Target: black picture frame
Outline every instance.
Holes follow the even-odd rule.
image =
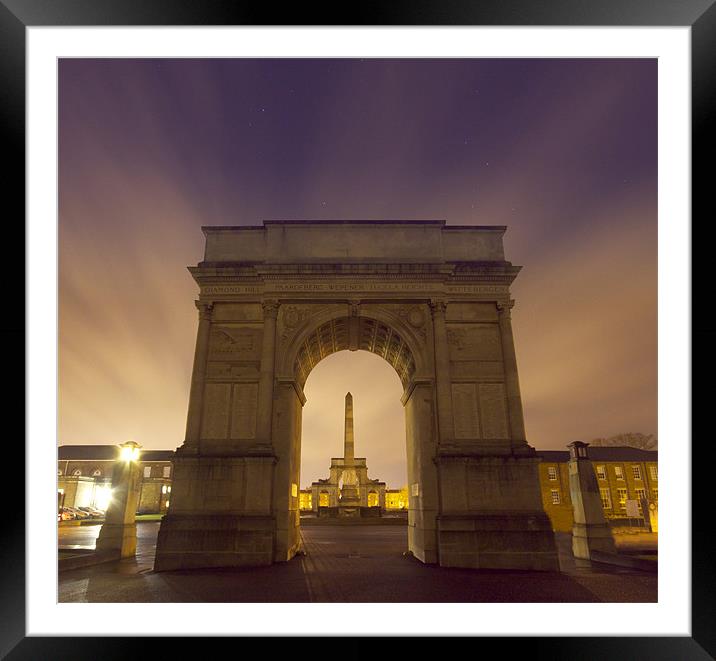
[[[38,26],[107,26],[330,25],[611,26],[691,26],[692,121],[692,218],[702,217],[701,226],[714,217],[714,197],[707,164],[716,142],[707,131],[716,114],[716,0],[482,0],[407,0],[347,6],[339,4],[295,4],[280,8],[281,23],[276,23],[277,9],[269,3],[209,0],[0,0],[0,69],[2,152],[6,167],[4,181],[6,221],[3,226],[8,252],[24,259],[24,231],[18,219],[25,214],[25,54],[26,28]],[[713,444],[702,424],[700,443],[693,442],[692,493],[679,495],[692,500],[692,637],[524,637],[489,639],[485,644],[499,644],[500,656],[522,654],[546,658],[699,659],[716,658],[716,566],[709,539],[711,526],[709,482],[713,468]],[[141,658],[168,651],[166,638],[26,637],[25,614],[25,529],[32,519],[16,515],[16,519],[5,517],[0,548],[2,581],[0,654],[9,659],[113,659],[136,653]],[[693,241],[699,224],[692,221],[692,355],[699,359],[692,361],[692,424],[705,421],[706,404],[711,404],[708,376],[715,365],[716,326],[702,310],[710,307],[709,241]],[[5,293],[10,299],[1,327],[6,346],[26,346],[24,317],[25,291],[12,284]],[[24,376],[4,399],[7,411],[24,410]],[[25,474],[20,465],[23,459],[14,436],[5,439],[13,457],[12,474]],[[206,643],[202,639],[182,638],[182,653],[206,653]],[[20,351],[7,353],[5,365],[21,361]],[[677,439],[686,444],[692,439]]]

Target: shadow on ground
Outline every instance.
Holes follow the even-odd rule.
[[[158,524],[146,522],[138,526],[138,554],[135,560],[109,563],[62,572],[59,582],[59,602],[169,602],[272,603],[331,602],[356,603],[389,602],[409,603],[482,602],[657,602],[657,579],[655,575],[633,571],[564,567],[562,573],[453,569],[425,565],[403,552],[407,547],[407,529],[405,525],[351,528],[324,526],[303,529],[305,554],[271,567],[233,570],[199,570],[156,573],[152,570]],[[566,540],[557,538],[563,556]]]

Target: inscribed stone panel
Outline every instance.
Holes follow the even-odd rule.
[[[454,361],[477,360],[502,360],[501,344],[498,324],[476,323],[474,324],[447,324],[447,331],[450,360]]]
[[[509,436],[508,432],[505,391],[503,384],[479,384],[480,407],[483,425],[483,436],[487,439],[505,439]]]
[[[231,438],[240,439],[251,439],[255,437],[257,408],[258,385],[254,383],[246,384],[235,384],[233,391],[232,411],[231,420]]]
[[[446,321],[480,321],[495,322],[498,320],[496,304],[492,303],[472,303],[452,302],[448,304],[446,314]]]
[[[452,384],[452,397],[453,407],[454,429],[455,438],[460,439],[473,439],[479,437],[478,417],[476,387],[474,383],[467,383],[463,384]]]
[[[231,384],[214,384],[210,383],[205,385],[204,400],[204,409],[202,419],[202,438],[219,439],[223,439],[227,438],[228,430]]]
[[[503,378],[503,365],[502,361],[451,361],[451,377],[455,379],[488,379],[493,380]]]
[[[260,361],[240,361],[231,363],[227,362],[209,362],[207,368],[207,378],[212,379],[230,379],[235,378],[258,377],[260,366]]]

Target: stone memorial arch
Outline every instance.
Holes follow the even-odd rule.
[[[442,221],[265,221],[262,227],[203,227],[206,238],[204,261],[189,269],[199,286],[199,319],[185,440],[176,453],[170,509],[161,522],[154,569],[266,565],[291,559],[299,549],[299,488],[303,387],[312,368],[325,357],[340,350],[368,350],[382,356],[397,372],[404,388],[409,501],[408,548],[421,561],[443,566],[558,570],[553,531],[541,503],[535,451],[526,441],[510,315],[510,285],[520,269],[504,259],[502,226],[448,226]]]

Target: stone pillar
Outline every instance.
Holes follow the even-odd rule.
[[[417,382],[404,403],[405,409],[407,454],[408,464],[407,469],[409,502],[408,525],[408,549],[417,559],[427,564],[439,563],[436,518],[440,510],[438,479],[438,467],[435,460],[437,442],[434,431],[435,421],[435,405],[434,386],[429,380]]]
[[[587,449],[588,443],[575,441],[568,445],[570,449],[569,471],[570,493],[573,506],[574,519],[572,541],[573,554],[576,559],[597,560],[594,554],[604,553],[615,554],[616,550],[611,531],[605,519],[597,481],[592,463],[589,459]]]
[[[209,341],[213,303],[197,301],[195,303],[199,311],[199,323],[195,348],[194,361],[190,393],[185,440],[184,447],[198,448],[200,435],[203,403],[204,385],[208,355]]]
[[[141,467],[135,458],[126,460],[122,458],[114,463],[112,481],[112,496],[106,512],[105,519],[96,542],[96,552],[117,551],[120,558],[134,557],[136,552],[136,523],[135,516],[141,488]],[[139,446],[135,443],[130,446],[126,444],[121,447],[139,450]]]
[[[439,443],[445,443],[451,441],[454,436],[452,409],[450,370],[450,364],[445,316],[447,304],[441,300],[433,300],[430,304],[433,320],[434,349],[437,405],[439,437]]]
[[[279,305],[276,301],[269,300],[262,303],[264,322],[260,372],[258,388],[257,433],[257,446],[270,446],[272,442],[272,423],[275,370],[275,350],[277,317]]]
[[[497,303],[504,369],[509,423],[510,427],[512,446],[526,445],[526,439],[516,357],[511,321],[511,309],[514,305],[514,300],[507,302],[501,302]]]

